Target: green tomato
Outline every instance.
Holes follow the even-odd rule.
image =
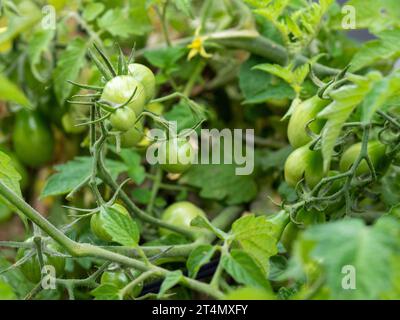
[[[117,106],[126,103],[131,97],[136,89],[136,93],[127,106],[138,116],[143,111],[145,104],[146,100],[146,96],[144,88],[142,84],[133,77],[128,75],[122,75],[115,77],[106,83],[103,90],[102,94],[101,99],[109,103],[113,106]]]
[[[53,156],[54,146],[54,138],[50,127],[39,113],[25,110],[21,110],[17,115],[13,135],[13,139],[14,149],[19,159],[25,164],[32,167],[39,167],[45,164],[51,160]]]
[[[193,219],[198,216],[207,217],[204,211],[190,202],[186,201],[180,201],[182,202],[177,202],[173,204],[166,208],[161,217],[162,220],[176,226],[190,228],[197,228],[195,227],[191,227],[190,224]],[[160,235],[166,236],[175,232],[164,228],[160,228]]]
[[[385,155],[386,150],[386,146],[381,143],[378,140],[368,141],[368,146],[367,151],[369,156],[376,171],[381,174],[385,173],[388,167],[389,163],[389,159]],[[362,143],[357,143],[346,150],[343,154],[340,161],[339,166],[342,172],[349,170],[358,157],[361,151]],[[362,160],[356,171],[357,175],[366,174],[370,172],[367,162],[364,160]]]
[[[131,148],[137,146],[142,139],[144,135],[143,134],[143,125],[141,122],[137,122],[136,125],[127,131],[121,134],[121,147],[126,148]]]
[[[136,116],[134,111],[127,107],[123,107],[116,110],[110,117],[110,122],[111,124],[116,130],[125,132],[132,128],[134,128],[136,120]]]
[[[289,141],[294,148],[298,148],[310,142],[311,138],[307,134],[305,128],[308,122],[312,119],[316,118],[317,115],[330,101],[321,99],[317,96],[314,96],[298,105],[291,116],[288,126],[287,132]],[[317,119],[309,124],[309,127],[313,132],[318,134],[321,130],[323,126],[325,121],[320,119]]]
[[[112,238],[106,230],[104,226],[105,223],[101,214],[100,213],[96,213],[92,215],[90,222],[91,230],[95,236],[104,241],[111,242]],[[128,216],[130,216],[128,210],[127,212],[126,208],[119,204],[115,203],[110,207],[122,214]]]
[[[101,277],[101,284],[111,284],[120,289],[121,289],[127,285],[131,282],[127,275],[126,276],[125,272],[119,271],[115,271],[117,272],[104,272]],[[143,283],[139,283],[139,284],[135,286],[132,290],[129,295],[134,298],[135,297],[139,296],[143,288]]]
[[[0,151],[3,152],[9,156],[12,162],[12,164],[17,171],[20,175],[21,176],[21,180],[19,182],[21,190],[23,190],[27,188],[29,184],[29,176],[28,172],[24,166],[19,160],[15,153],[11,151],[6,147],[2,145],[0,145]]]
[[[62,116],[61,121],[63,127],[66,133],[73,134],[79,134],[85,131],[86,130],[84,126],[76,126],[76,122],[74,118],[74,116],[71,112],[67,112]]]
[[[287,225],[290,221],[289,213],[284,210],[279,211],[279,212],[272,215],[268,216],[267,220],[276,226],[276,228],[274,228],[274,233],[271,235],[279,239]]]
[[[305,145],[293,151],[289,156],[286,161],[284,169],[285,179],[289,186],[295,187],[300,180],[304,177],[306,183],[311,189],[324,177],[323,166],[323,160],[322,155],[320,151],[314,151],[309,149],[309,145]]]
[[[156,82],[155,77],[153,73],[147,66],[141,64],[135,63],[134,64],[130,64],[128,67],[130,75],[132,76],[138,81],[142,84],[145,90],[146,100],[146,102],[149,102],[155,95],[155,88]]]
[[[303,224],[302,225],[298,225],[292,222],[293,221],[289,222],[283,232],[280,240],[288,252],[290,252],[292,248],[294,242],[298,236],[301,231],[306,227],[316,224],[321,224],[325,222],[326,218],[324,212],[319,211],[314,209],[310,210],[307,210],[303,208],[299,210],[296,216],[296,221]]]
[[[160,164],[161,168],[170,173],[183,173],[191,167],[194,160],[195,152],[193,148],[189,142],[184,138],[174,138],[162,143],[159,148],[159,155],[163,162]]]
[[[38,283],[41,279],[41,273],[39,261],[37,255],[35,255],[20,266],[22,272],[28,280],[34,283]],[[44,265],[52,265],[55,269],[57,279],[64,274],[65,268],[65,258],[56,256],[52,256],[47,254],[43,254]],[[17,260],[22,259],[25,255],[29,254],[30,250],[20,248],[17,253]],[[47,248],[53,251],[60,252],[60,246],[54,242],[50,242],[47,246]],[[32,244],[33,238],[29,238],[25,242]]]

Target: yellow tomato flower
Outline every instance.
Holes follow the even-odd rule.
[[[192,43],[187,46],[190,50],[191,49],[188,55],[188,60],[190,60],[194,57],[199,54],[201,56],[205,58],[209,58],[213,55],[207,53],[204,47],[204,43],[207,39],[207,37],[203,36],[199,36],[200,29],[196,29],[195,36],[192,42]]]

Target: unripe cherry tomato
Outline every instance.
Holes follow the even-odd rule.
[[[191,144],[184,138],[173,138],[161,143],[159,150],[159,155],[163,163],[160,164],[161,168],[170,173],[183,173],[189,169],[194,161],[195,152]]]
[[[177,226],[196,229],[196,227],[191,227],[190,224],[193,219],[198,216],[207,217],[204,211],[190,202],[186,201],[180,201],[182,202],[177,202],[173,204],[166,208],[161,217],[162,220],[171,224]],[[168,229],[160,228],[160,234],[165,236],[169,234],[173,234],[174,232]]]
[[[85,131],[86,130],[84,126],[77,126],[76,123],[77,123],[74,118],[74,116],[71,112],[67,112],[62,116],[61,121],[63,128],[64,129],[66,133],[73,134],[79,134]]]
[[[121,134],[121,147],[125,148],[129,148],[137,146],[139,142],[143,139],[144,136],[143,131],[143,125],[140,121],[136,123],[136,125],[127,131]]]
[[[41,279],[41,273],[39,260],[36,254],[20,266],[22,272],[28,280],[34,283],[38,283]],[[53,256],[44,252],[43,255],[44,265],[50,265],[54,267],[56,274],[55,276],[58,278],[64,274],[65,268],[65,258],[57,256]],[[24,248],[20,248],[17,253],[17,260],[21,259],[31,251]],[[60,251],[60,247],[56,242],[51,242],[47,244],[47,248],[53,251],[58,252]],[[33,238],[29,238],[25,242],[32,244]]]
[[[133,77],[128,75],[122,75],[115,77],[109,81],[105,85],[102,93],[101,100],[107,101],[109,103],[114,106],[120,105],[126,103],[131,97],[135,90],[137,91],[127,106],[134,111],[137,117],[143,110],[145,105],[146,99],[146,94],[143,85]]]
[[[127,131],[135,126],[136,118],[135,112],[130,109],[128,106],[122,108],[118,108],[115,112],[111,114],[110,118],[110,122],[113,127],[114,128],[119,131]]]
[[[25,164],[32,167],[38,167],[47,163],[52,159],[54,148],[54,140],[51,129],[39,113],[25,110],[20,110],[17,115],[13,135],[13,139],[14,149],[19,159]]]
[[[330,102],[330,101],[321,99],[317,96],[314,96],[298,105],[291,116],[288,126],[287,132],[289,141],[294,148],[298,148],[310,142],[311,138],[307,134],[305,128],[307,124],[310,120],[315,118],[320,111]],[[324,124],[324,120],[317,119],[309,124],[309,127],[313,132],[318,134],[321,130]]]
[[[386,146],[377,140],[368,141],[368,145],[367,149],[368,155],[371,160],[374,167],[376,171],[382,174],[385,172],[388,167],[389,161],[385,155]],[[340,161],[339,166],[342,172],[349,170],[358,157],[361,151],[362,143],[360,142],[348,148],[343,154]],[[371,172],[366,161],[362,160],[356,171],[357,175],[365,174]]]
[[[101,279],[101,284],[111,284],[120,289],[124,288],[127,285],[131,282],[127,275],[123,272],[121,271],[117,271],[113,272],[107,271],[102,274]],[[132,290],[129,294],[130,296],[134,298],[140,295],[141,292],[143,288],[143,283],[139,283],[139,284],[132,288]]]
[[[320,151],[314,151],[309,149],[309,145],[305,145],[293,151],[289,156],[286,161],[284,171],[285,175],[285,179],[289,186],[295,187],[297,184],[304,176],[305,182],[311,189],[324,177],[323,164],[323,160],[322,155]]]
[[[302,207],[296,215],[296,221],[303,224],[300,226],[291,221],[286,227],[282,234],[280,241],[284,246],[286,250],[290,252],[292,248],[293,243],[303,229],[311,225],[325,223],[326,219],[325,213],[314,209],[308,210]]]
[[[111,242],[112,238],[106,230],[104,226],[105,223],[100,213],[96,213],[91,216],[90,224],[91,228],[91,230],[95,236],[104,241]],[[117,203],[115,203],[110,207],[112,208],[120,213],[124,215],[129,216],[129,212],[126,209],[126,208],[121,205]]]
[[[155,86],[156,82],[155,77],[152,71],[146,66],[141,64],[135,63],[134,64],[130,64],[128,67],[130,75],[132,76],[138,81],[142,84],[145,90],[146,100],[146,102],[149,102],[155,95]]]

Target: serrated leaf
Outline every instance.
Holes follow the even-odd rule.
[[[181,271],[179,270],[175,270],[177,271],[169,272],[168,274],[163,281],[159,292],[157,298],[158,296],[158,299],[162,298],[163,295],[170,289],[180,282],[183,276]]]
[[[164,114],[165,119],[169,121],[176,121],[177,125],[177,131],[178,133],[185,129],[191,128],[195,126],[198,122],[199,121],[194,115],[192,111],[186,102],[182,101],[177,104],[173,106],[171,110],[170,110]]]
[[[90,22],[97,18],[104,10],[105,9],[105,5],[102,3],[101,3],[94,2],[90,3],[84,8],[83,13],[82,15],[85,20]]]
[[[245,98],[244,104],[254,104],[266,102],[273,99],[292,99],[295,97],[295,93],[291,87],[285,82],[279,79],[273,79],[272,75],[262,71],[253,69],[254,66],[264,62],[264,60],[255,56],[251,56],[248,60],[241,65],[239,76],[239,86]]]
[[[377,34],[379,39],[370,41],[364,44],[360,49],[354,56],[351,62],[350,72],[351,70],[353,72],[380,61],[389,59],[393,59],[400,56],[400,29],[396,29],[392,30],[386,30]]]
[[[55,32],[51,29],[43,29],[38,31],[33,34],[28,46],[27,50],[30,62],[31,70],[36,79],[42,82],[46,81],[49,75],[44,75],[38,70],[41,60],[43,53],[49,50],[50,43],[53,39]]]
[[[95,300],[121,300],[118,287],[108,283],[104,284],[102,284],[90,292],[95,298]]]
[[[15,168],[12,163],[12,159],[8,155],[1,151],[0,152],[0,181],[4,184],[10,189],[18,196],[22,197],[19,182],[21,180],[21,176]],[[12,210],[17,212],[23,222],[27,227],[27,219],[17,208],[4,198],[0,194],[0,202],[8,206]]]
[[[69,193],[76,187],[88,179],[91,173],[93,161],[91,157],[78,157],[64,164],[55,166],[57,172],[48,178],[40,196],[41,198],[49,196],[61,195]],[[118,161],[106,159],[106,165],[115,179],[118,175],[118,174],[127,170],[126,165]]]
[[[142,35],[149,31],[151,26],[150,23],[145,6],[145,0],[137,0],[129,2],[131,5],[129,11],[118,7],[107,11],[97,20],[100,28],[107,31],[112,35],[118,37],[126,38],[132,35]]]
[[[145,180],[146,174],[144,166],[141,163],[141,155],[136,152],[132,150],[127,149],[123,149],[122,151],[121,149],[120,155],[125,164],[126,164],[129,177],[136,183],[139,185],[140,184]]]
[[[259,265],[254,260],[250,255],[245,252],[241,250],[232,250],[231,252],[223,255],[221,259],[222,266],[229,275],[238,283],[258,288],[270,289],[270,285],[263,271]]]
[[[202,228],[207,230],[210,231],[215,234],[218,238],[223,239],[225,238],[225,233],[211,224],[211,222],[206,218],[199,215],[193,219],[191,220],[190,225],[194,227]]]
[[[194,18],[191,6],[191,0],[174,0],[173,2],[179,11],[181,11],[186,15],[189,17]]]
[[[388,100],[400,94],[400,74],[399,72],[385,78],[380,81],[376,82],[370,91],[365,97],[361,109],[361,121],[365,123],[369,123],[371,121],[377,110],[386,105]]]
[[[366,226],[362,220],[356,219],[346,220],[320,225],[316,225],[306,230],[302,237],[303,241],[309,242],[309,253],[311,258],[323,265],[327,278],[326,282],[332,294],[332,299],[377,299],[381,292],[385,292],[393,286],[392,278],[398,271],[392,269],[392,259],[399,256],[400,242],[399,243],[400,227],[398,220],[390,217],[383,217],[373,226]],[[352,266],[355,272],[356,290],[344,290],[342,286],[343,274],[341,269],[345,266]]]
[[[144,54],[145,58],[154,66],[160,68],[165,74],[169,74],[174,71],[179,70],[179,65],[176,63],[186,54],[186,48],[181,46],[175,46],[154,50],[147,50]]]
[[[193,250],[190,254],[187,260],[186,264],[188,271],[189,277],[194,278],[196,277],[201,267],[210,261],[216,250],[216,248],[215,247],[208,244],[204,244],[206,245],[200,245]]]
[[[356,18],[354,26],[357,29],[368,29],[372,33],[378,33],[383,30],[389,30],[394,26],[398,26],[398,22],[400,18],[400,2],[396,0],[348,0],[345,5],[351,6],[356,14],[355,18]],[[331,25],[335,28],[340,30],[344,29],[342,23],[345,14],[339,11],[337,16],[331,18]]]
[[[104,228],[109,235],[111,236],[112,240],[124,246],[132,247],[136,247],[138,243],[140,238],[140,234],[138,226],[136,222],[129,216],[123,214],[109,207],[110,208],[102,208],[100,212],[102,221],[104,221]]]
[[[61,105],[63,104],[70,94],[72,89],[72,85],[67,82],[68,80],[75,81],[78,76],[81,69],[85,61],[85,56],[87,48],[88,42],[81,38],[77,37],[70,42],[65,50],[61,54],[58,60],[57,65],[53,73],[54,83],[54,89],[57,99]]]
[[[200,188],[200,196],[207,199],[224,200],[228,205],[240,204],[251,200],[257,195],[257,186],[251,175],[237,175],[236,170],[237,166],[233,164],[211,164],[207,165],[195,165],[181,178],[181,182],[192,186]]]
[[[334,101],[318,114],[318,118],[328,119],[322,131],[322,152],[324,160],[324,171],[329,170],[331,158],[333,154],[335,144],[341,132],[343,125],[355,109],[363,100],[365,96],[369,91],[373,83],[371,80],[361,80],[354,84],[345,85],[329,94]]]
[[[268,274],[269,264],[269,258],[277,254],[278,250],[277,245],[278,240],[275,235],[277,234],[277,226],[269,221],[263,216],[256,217],[256,216],[252,214],[250,215],[246,215],[235,221],[231,229],[234,239],[246,253],[250,254],[260,265],[266,274]]]
[[[0,84],[1,82],[0,91],[0,100],[14,102],[21,105],[22,106],[26,107],[30,107],[30,103],[28,99],[22,91],[12,82],[0,73]]]

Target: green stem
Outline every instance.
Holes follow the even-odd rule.
[[[154,213],[153,212],[154,203],[157,196],[158,192],[160,188],[162,177],[162,169],[158,166],[157,165],[156,170],[155,179],[154,179],[152,187],[150,199],[148,204],[146,208],[146,212],[147,212],[150,214]]]
[[[92,257],[114,262],[145,272],[150,271],[162,277],[166,277],[171,271],[152,265],[148,265],[141,261],[121,255],[87,243],[77,243],[66,236],[37,212],[36,210],[29,205],[13,191],[0,180],[0,194],[19,210],[34,223],[37,225],[52,238],[62,246],[74,257]],[[186,277],[183,277],[180,283],[190,289],[205,293],[211,297],[219,299],[223,297],[223,293],[213,288],[209,285]]]
[[[122,298],[122,299],[131,292],[134,287],[140,284],[148,278],[153,275],[153,272],[151,271],[147,271],[142,274],[134,280],[130,282],[130,283],[120,290],[120,294]]]
[[[151,224],[174,231],[183,235],[191,239],[195,239],[195,233],[189,228],[184,228],[173,225],[151,216],[142,210],[133,203],[129,197],[125,192],[121,190],[120,193],[120,197],[121,199],[127,207],[130,212],[132,212],[140,219]],[[103,181],[114,191],[118,190],[118,185],[112,178],[107,170],[100,160],[100,175]]]

